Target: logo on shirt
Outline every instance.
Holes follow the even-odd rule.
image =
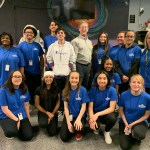
[[[143,104],[142,104],[137,107],[141,108],[145,108],[147,107]]]
[[[132,53],[128,55],[131,57],[135,55]]]
[[[111,83],[115,82],[115,80],[113,79],[111,79]]]
[[[107,96],[105,100],[107,100],[107,101],[111,99],[108,97]]]
[[[79,97],[77,97],[76,100],[81,100],[81,98]]]
[[[35,48],[32,50],[36,50],[35,51],[39,49]]]
[[[15,54],[13,54],[12,57],[17,57],[17,55]]]
[[[25,99],[27,97],[25,95],[21,95],[20,98],[21,99]]]

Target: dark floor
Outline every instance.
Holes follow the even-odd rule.
[[[87,128],[89,127],[86,127],[86,132],[81,141],[76,141],[74,137],[67,143],[63,143],[60,139],[59,137],[59,133],[54,137],[48,137],[45,130],[44,129],[40,129],[38,133],[35,136],[30,142],[25,142],[21,141],[17,138],[11,139],[13,140],[7,139],[6,139],[1,128],[0,129],[0,150],[109,150],[120,150],[119,144],[118,139],[119,141],[118,128],[118,124],[117,122],[114,128],[113,128],[111,132],[111,136],[113,140],[113,142],[111,145],[107,145],[104,140],[102,131],[104,126],[102,126],[102,128],[100,132],[100,135],[96,135]],[[142,142],[140,146],[133,146],[132,150],[150,150],[150,128],[149,130],[146,137]],[[34,126],[38,125],[37,120],[37,116],[36,111],[35,111],[31,113],[31,122],[33,126]],[[60,127],[61,123],[63,117],[60,117],[59,120],[59,125]]]

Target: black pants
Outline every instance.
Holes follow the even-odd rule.
[[[0,120],[0,124],[3,130],[6,137],[13,137],[17,136],[22,139],[22,140],[27,141],[31,140],[33,136],[32,128],[30,123],[28,119],[26,118],[20,121],[20,126],[19,131],[17,127],[17,122],[16,122],[13,120],[9,118],[5,118],[5,119]]]
[[[114,112],[107,115],[101,116],[97,119],[97,123],[99,126],[99,122],[100,123],[107,125],[105,127],[105,131],[108,132],[110,131],[115,124],[117,120],[117,114],[118,113]]]
[[[62,92],[65,86],[67,78],[65,78],[65,77],[61,79],[55,78],[56,83],[58,88],[59,88],[60,92],[60,106],[59,110],[62,111],[64,111],[64,104],[62,100]]]
[[[41,85],[41,75],[39,74],[34,75],[29,73],[30,72],[25,71],[25,74],[26,78],[25,82],[28,88],[30,95],[31,98],[30,103],[32,105],[34,105],[35,101],[34,100],[34,96],[36,88]]]
[[[60,137],[62,141],[66,142],[71,139],[71,137],[75,134],[71,133],[69,132],[71,131],[69,131],[66,119],[65,115],[62,123],[60,134]],[[78,133],[82,133],[84,130],[85,125],[86,121],[86,119],[84,118],[81,119],[82,124],[82,128],[81,131],[76,131],[75,128],[74,129],[75,132]],[[75,117],[72,122],[71,122],[73,126],[74,126],[74,123],[76,119]]]
[[[58,115],[55,115],[53,119],[51,120],[49,124],[48,123],[48,116],[45,114],[41,112],[38,112],[38,118],[39,126],[42,128],[47,128],[47,133],[48,131],[49,136],[53,136],[57,134],[58,124]]]
[[[132,127],[132,133],[129,135],[125,135],[124,131],[125,127],[124,123],[119,123],[119,133],[120,147],[124,150],[128,150],[132,147],[130,146],[134,143],[132,142],[133,140],[134,139],[140,141],[144,139],[146,135],[146,133],[148,129],[148,127],[146,123],[144,122],[140,122],[142,123],[137,124]]]
[[[80,74],[82,86],[84,86],[87,90],[88,88],[89,84],[88,86],[90,74],[91,64],[85,65],[78,63],[76,63],[76,68],[77,70]]]

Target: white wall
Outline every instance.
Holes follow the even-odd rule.
[[[128,24],[128,29],[131,29],[137,31],[143,30],[142,26],[143,26],[146,21],[147,23],[147,21],[150,17],[150,0],[130,0],[129,5],[129,16],[133,14],[135,14],[135,23],[129,23]],[[144,13],[140,15],[139,16],[139,12],[140,8],[144,8]],[[127,21],[129,22],[129,20]]]

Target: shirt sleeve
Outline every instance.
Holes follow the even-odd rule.
[[[29,102],[31,98],[30,97],[29,91],[27,90],[25,94],[26,96],[25,102]]]
[[[123,94],[121,94],[119,98],[118,105],[119,106],[124,107],[124,105]]]
[[[90,89],[89,94],[90,102],[94,102],[94,89],[92,89],[94,88]]]
[[[118,97],[116,89],[114,87],[110,87],[109,91],[110,89],[110,101],[114,101],[118,100]]]
[[[18,48],[17,51],[20,62],[19,65],[19,67],[24,67],[25,66],[25,62],[24,57],[22,53]]]
[[[5,90],[6,89],[2,88],[0,90],[0,106],[8,106],[7,99],[5,92]]]
[[[90,100],[86,89],[84,88],[82,88],[82,104],[85,103],[89,102]]]

